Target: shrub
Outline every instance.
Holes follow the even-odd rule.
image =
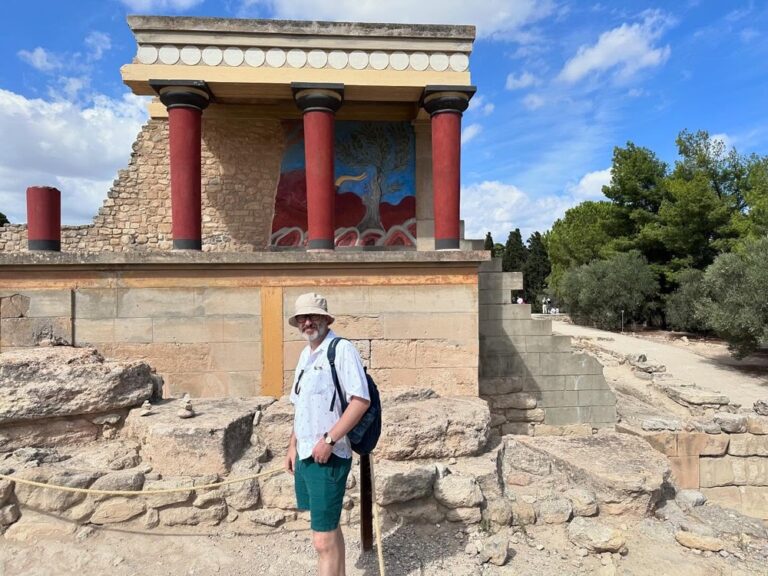
[[[704,275],[703,271],[696,269],[687,269],[677,273],[678,288],[665,298],[665,310],[667,323],[672,329],[693,332],[702,332],[706,330],[706,323],[695,314],[695,306],[704,294],[702,279]]]
[[[737,358],[742,358],[757,350],[760,346],[768,343],[768,237],[757,240],[747,241],[739,251],[720,255],[705,272],[703,279],[704,296],[698,300],[696,307],[696,316],[716,333],[727,341],[730,349]]]
[[[560,290],[560,296],[574,321],[581,323],[591,324],[604,329],[617,329],[621,327],[623,310],[624,323],[645,321],[653,297],[658,292],[658,284],[655,275],[642,255],[637,250],[625,253],[618,253],[604,260],[597,260],[566,272]]]

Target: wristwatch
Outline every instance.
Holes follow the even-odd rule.
[[[330,434],[326,432],[323,436],[325,443],[331,446],[334,446],[336,442],[333,439],[330,435]]]

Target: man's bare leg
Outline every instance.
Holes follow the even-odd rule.
[[[313,545],[318,555],[318,576],[345,576],[345,547],[343,535],[339,526],[335,530],[327,532],[313,532]]]

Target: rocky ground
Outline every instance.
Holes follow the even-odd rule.
[[[383,519],[385,562],[389,576],[434,574],[469,575],[486,574],[640,576],[683,575],[768,575],[768,531],[765,524],[704,500],[698,492],[672,489],[664,480],[668,472],[665,457],[635,436],[603,432],[587,437],[492,438],[482,455],[473,447],[466,455],[452,456],[484,435],[461,421],[460,413],[473,422],[476,405],[464,406],[426,396],[400,399],[387,412],[399,425],[385,434],[377,475],[379,503],[386,506]],[[163,513],[183,508],[160,509],[159,522],[149,529],[139,517],[126,523],[100,525],[73,521],[74,507],[62,514],[51,511],[61,504],[17,488],[17,498],[46,506],[46,513],[23,505],[22,517],[0,539],[0,576],[76,574],[80,576],[152,574],[165,575],[314,575],[316,561],[302,517],[264,533],[247,518],[262,511],[243,504],[243,512],[230,512],[218,526],[163,524]],[[606,366],[606,377],[617,393],[622,420],[640,426],[650,420],[689,422],[692,410],[656,389],[673,381],[655,369],[654,358],[627,360],[623,354],[602,346],[612,335],[579,338],[576,344],[601,359]],[[114,442],[141,441],[143,462],[126,461],[122,453],[100,467],[110,466],[119,459],[121,470],[151,463],[142,477],[179,475],[184,470],[161,467],[179,463],[164,452],[175,433],[164,425],[163,407],[158,406],[151,426],[136,412],[128,416],[119,435],[113,423],[101,417],[95,433],[119,436]],[[278,453],[291,421],[288,406],[280,401],[264,408],[250,439],[255,461],[262,462],[265,448]],[[346,526],[348,575],[378,575],[376,551],[361,553],[355,516]],[[30,454],[22,449],[6,453],[4,465],[15,468],[30,466],[31,477],[46,466],[45,453]],[[194,463],[214,470],[228,459],[227,454],[205,449]],[[261,500],[280,510],[284,494],[261,484]],[[34,427],[20,423],[5,442],[20,442],[32,437]],[[68,461],[91,462],[93,455],[71,452]],[[78,435],[91,435],[95,418],[78,427]],[[202,416],[193,421],[205,429],[205,403],[197,404]],[[428,414],[431,425],[409,417],[415,412]],[[685,374],[685,370],[665,366],[664,373]],[[101,504],[93,503],[87,513],[98,515]],[[409,402],[416,401],[435,410],[417,409]],[[0,481],[0,503],[6,498]],[[141,398],[152,393],[150,382]],[[203,501],[201,509],[214,509]],[[263,465],[273,467],[279,458]],[[190,501],[186,510],[196,513]]]

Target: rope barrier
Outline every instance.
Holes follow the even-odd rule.
[[[136,496],[186,492],[197,490],[216,488],[223,486],[260,478],[285,471],[283,467],[279,468],[274,468],[258,474],[218,482],[195,486],[148,490],[105,490],[64,486],[38,482],[4,474],[0,474],[0,479],[6,479],[13,482],[24,484],[46,489],[50,489],[68,492],[103,495]]]
[[[66,492],[102,495],[127,496],[136,496],[164,494],[216,488],[223,486],[255,479],[285,472],[284,467],[272,469],[256,474],[228,480],[196,486],[148,490],[107,490],[73,487],[39,482],[0,473],[0,479],[41,488]],[[377,551],[380,576],[386,576],[383,554],[380,520],[377,507],[374,502],[373,511],[375,526]],[[372,490],[375,495],[373,455],[371,455],[371,476]]]

